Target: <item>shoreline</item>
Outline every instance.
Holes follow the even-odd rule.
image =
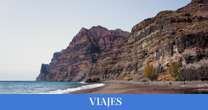
[[[204,93],[208,93],[208,82],[197,81],[181,82],[168,82],[170,81],[164,82],[143,82],[125,81],[109,81],[107,82],[102,82],[104,85],[100,87],[82,90],[79,90],[68,93],[71,94],[185,94]]]
[[[105,85],[102,83],[95,83],[93,84],[89,84],[78,87],[65,89],[63,90],[59,90],[51,91],[50,90],[48,94],[65,94],[72,93],[78,91],[86,90],[91,89],[99,88]]]

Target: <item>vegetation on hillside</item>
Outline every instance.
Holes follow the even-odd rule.
[[[144,68],[144,76],[149,79],[152,80],[153,80],[157,79],[157,75],[158,76],[156,72],[156,70],[153,65],[154,64],[147,63]]]

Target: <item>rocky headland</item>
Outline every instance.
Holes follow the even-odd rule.
[[[38,81],[81,81],[94,82],[114,80],[137,81],[157,80],[157,81],[194,80],[208,80],[208,11],[208,0],[193,0],[190,4],[175,11],[163,11],[157,14],[155,17],[146,19],[133,27],[131,32],[125,32],[120,29],[110,30],[101,26],[95,26],[89,29],[83,28],[78,33],[73,39],[67,48],[60,52],[54,53],[53,58],[49,64],[42,64],[40,74],[37,78]]]

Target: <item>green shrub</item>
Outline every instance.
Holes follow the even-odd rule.
[[[148,64],[145,65],[144,70],[144,77],[151,79],[149,80],[153,80],[157,79],[158,74],[157,76],[156,71],[153,65],[148,63]]]

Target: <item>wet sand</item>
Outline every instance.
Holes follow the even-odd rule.
[[[112,81],[110,82],[103,82],[105,85],[102,87],[96,88],[94,89],[82,90],[74,92],[72,93],[75,94],[87,93],[94,94],[184,94],[199,93],[203,92],[204,93],[208,93],[208,82],[202,82],[198,81],[194,82],[132,82],[116,81]]]

